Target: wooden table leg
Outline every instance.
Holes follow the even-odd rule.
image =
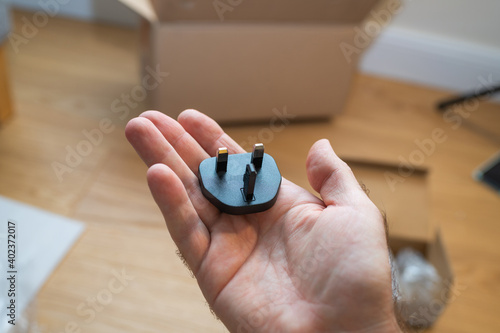
[[[6,119],[12,115],[13,110],[10,92],[9,81],[7,70],[7,63],[5,55],[5,44],[0,46],[0,124],[2,124]]]

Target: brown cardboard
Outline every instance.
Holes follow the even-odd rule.
[[[352,159],[346,159],[358,181],[366,186],[369,191],[369,197],[381,211],[385,212],[389,228],[389,244],[394,253],[405,247],[411,247],[421,252],[436,269],[449,287],[453,281],[453,273],[444,247],[439,229],[430,222],[429,213],[428,170],[424,169],[417,170],[402,183],[398,183],[396,191],[392,192],[386,181],[386,171],[398,175],[398,166],[380,162],[375,162]]]
[[[267,120],[275,116],[273,109],[281,110],[285,107],[294,118],[327,118],[342,111],[360,52],[347,61],[340,47],[342,42],[352,45],[356,36],[355,25],[361,26],[362,21],[379,0],[317,0],[313,2],[302,0],[243,0],[222,15],[215,10],[213,1],[187,2],[170,0],[144,1],[120,0],[145,17],[149,23],[144,23],[141,35],[143,67],[157,68],[170,74],[159,87],[149,92],[152,107],[173,116],[188,108],[197,108],[220,122]]]
[[[417,169],[410,177],[406,177],[402,183],[399,183],[395,191],[388,184],[385,176],[387,172],[398,175],[398,170],[390,165],[365,161],[357,161],[347,162],[353,170],[359,182],[363,183],[370,191],[370,199],[376,204],[379,209],[387,214],[387,220],[391,236],[402,238],[408,238],[423,241],[431,241],[435,234],[435,229],[430,224],[427,185],[428,171],[424,169]]]
[[[275,23],[279,22],[300,23],[307,22],[311,23],[344,24],[353,24],[361,22],[373,6],[377,4],[380,0],[316,0],[312,1],[296,0],[243,0],[231,1],[222,0],[206,1],[199,1],[194,4],[190,5],[177,0],[152,0],[151,2],[161,22],[172,21],[220,22],[221,18],[219,14],[224,11],[227,15],[223,16],[225,22],[266,22]]]

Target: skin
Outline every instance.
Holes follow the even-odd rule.
[[[231,332],[400,332],[394,313],[391,286],[391,275],[383,217],[358,184],[349,167],[337,157],[328,140],[320,140],[311,147],[306,164],[307,175],[311,186],[320,194],[321,199],[284,178],[276,205],[262,213],[240,216],[234,216],[221,213],[205,199],[201,192],[197,177],[197,168],[201,161],[214,155],[218,147],[227,147],[232,154],[246,152],[221,129],[215,121],[195,110],[187,110],[180,114],[177,121],[159,112],[148,111],[130,121],[126,128],[126,136],[148,167],[147,180],[154,198],[163,214],[170,233],[186,263],[192,271],[209,305]]]

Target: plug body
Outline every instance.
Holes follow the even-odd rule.
[[[241,215],[262,212],[272,207],[277,200],[282,178],[277,165],[273,157],[263,152],[263,147],[256,145],[253,153],[235,154],[228,154],[226,148],[220,148],[216,157],[206,159],[199,164],[198,177],[203,195],[222,212],[234,215]]]

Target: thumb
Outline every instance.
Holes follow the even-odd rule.
[[[362,190],[348,165],[339,158],[334,152],[328,140],[323,139],[316,142],[311,148],[308,155],[306,165],[308,180],[311,185],[321,196],[326,205],[343,205],[356,204],[356,200],[360,200],[360,194],[364,193]]]

